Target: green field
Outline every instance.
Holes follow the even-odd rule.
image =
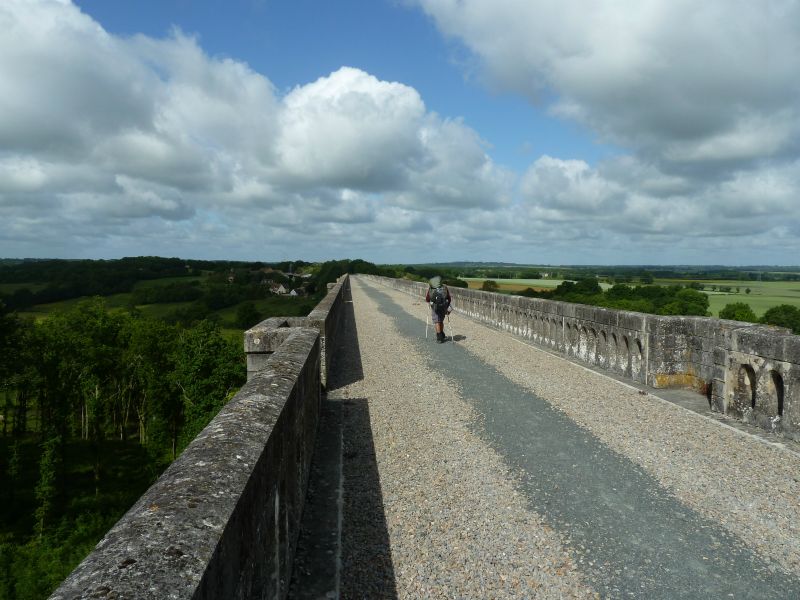
[[[792,281],[763,281],[709,280],[656,279],[656,284],[669,285],[687,285],[693,282],[702,283],[705,287],[704,292],[709,296],[710,310],[715,317],[726,304],[741,302],[750,305],[756,315],[760,317],[770,308],[783,304],[788,304],[800,308],[800,282]],[[729,293],[711,291],[711,286],[730,286],[734,291]],[[750,295],[745,292],[746,288],[750,288]],[[740,292],[735,291],[738,287]]]
[[[709,296],[710,310],[713,316],[718,316],[720,310],[728,304],[742,302],[750,305],[756,315],[760,317],[770,308],[783,304],[788,304],[800,308],[800,282],[792,281],[757,281],[666,279],[655,279],[655,285],[680,285],[685,286],[695,282],[705,285],[704,293]],[[530,287],[538,290],[553,289],[564,281],[560,279],[494,279],[501,292],[518,292]],[[471,289],[480,289],[485,278],[464,278]],[[733,291],[729,293],[711,290],[711,286],[730,286]],[[607,283],[600,283],[602,289],[607,290],[612,286]],[[745,292],[746,288],[751,290],[750,295]]]
[[[65,311],[73,308],[79,303],[88,299],[88,297],[79,297],[52,303],[40,304],[32,306],[18,313],[22,317],[34,318],[35,320],[39,320],[43,319],[53,312]],[[121,293],[103,297],[108,308],[121,310],[129,305],[131,297],[131,293]]]
[[[251,301],[264,318],[272,316],[306,316],[316,304],[316,299],[305,297],[271,296],[266,298]],[[52,313],[70,310],[80,303],[88,299],[88,296],[51,303],[36,305],[18,313],[22,317],[32,318],[36,320],[42,320]],[[139,305],[135,307],[146,317],[164,319],[178,310],[190,307],[193,302],[180,302]],[[236,327],[235,323],[237,310],[242,303],[221,309],[212,313],[219,317],[221,325],[226,334],[240,336],[243,330]],[[130,305],[132,293],[123,293],[104,297],[107,307],[113,311],[119,311],[126,310]]]

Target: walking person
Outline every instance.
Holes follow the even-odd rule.
[[[444,318],[451,312],[451,296],[448,288],[443,283],[440,276],[434,276],[430,281],[425,300],[431,307],[431,316],[436,334],[437,343],[442,343],[446,341],[444,330]]]

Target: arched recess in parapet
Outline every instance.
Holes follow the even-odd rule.
[[[577,355],[581,360],[586,361],[588,360],[588,333],[586,327],[581,327],[579,332],[578,349]]]
[[[597,335],[595,330],[590,327],[587,331],[587,361],[591,364],[596,364],[596,357]]]
[[[575,323],[569,330],[568,340],[570,352],[570,355],[575,356],[579,356],[580,340],[580,335],[579,326]]]
[[[621,338],[619,354],[620,359],[620,366],[622,374],[626,376],[631,376],[631,353],[630,344],[627,336],[623,335]]]
[[[755,406],[756,398],[756,379],[754,370],[750,365],[742,364],[738,369],[736,382],[733,399],[727,408],[727,413],[737,418],[742,419],[746,414],[750,414]]]
[[[580,328],[577,323],[573,325],[571,337],[571,342],[572,352],[574,356],[580,356],[580,339],[581,335]]]
[[[607,368],[608,364],[608,350],[607,352],[608,340],[607,335],[605,331],[601,331],[598,337],[597,349],[596,356],[596,363],[603,368]]]
[[[777,406],[777,413],[779,416],[783,416],[784,408],[784,383],[783,378],[779,372],[773,370],[770,373],[771,382]]]
[[[641,341],[637,338],[633,342],[631,349],[631,376],[634,380],[638,380],[640,377],[643,359],[643,349]]]
[[[757,391],[754,409],[754,415],[757,421],[761,423],[761,418],[773,419],[777,416],[782,416],[784,407],[784,381],[782,375],[776,370],[773,369],[763,374],[763,379],[757,386]]]
[[[616,334],[612,332],[608,345],[608,369],[612,371],[617,371],[618,355],[618,342]]]

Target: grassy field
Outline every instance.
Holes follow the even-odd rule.
[[[65,311],[73,308],[79,303],[88,299],[88,297],[80,297],[57,302],[35,305],[23,311],[19,311],[19,316],[24,317],[33,318],[37,320],[43,319],[53,312]],[[131,296],[130,292],[103,297],[109,309],[123,310],[130,304]]]
[[[713,316],[718,316],[720,310],[728,304],[742,302],[749,305],[757,316],[762,316],[769,308],[783,304],[788,304],[800,308],[800,282],[790,281],[777,282],[773,281],[702,280],[672,279],[655,279],[655,285],[688,285],[695,282],[705,285],[704,292],[709,296],[710,310]],[[529,287],[539,290],[552,289],[558,286],[564,280],[556,279],[494,279],[502,292],[519,292]],[[480,289],[485,278],[464,278],[471,289]],[[731,293],[710,290],[712,286],[733,288]],[[605,290],[612,286],[601,282],[601,287]],[[745,292],[746,288],[751,290],[750,295]]]
[[[657,279],[655,283],[665,285],[687,285],[695,281],[704,285],[706,289],[703,291],[709,296],[711,313],[716,317],[721,309],[729,303],[742,302],[748,304],[757,316],[762,316],[769,308],[783,304],[788,304],[800,308],[800,282],[792,281],[745,281],[695,280]],[[729,286],[734,290],[730,293],[712,291],[710,286]],[[749,295],[744,291],[748,288],[752,291]],[[738,287],[740,292],[735,292]]]
[[[270,316],[306,316],[317,303],[316,299],[304,297],[271,296],[266,298],[252,301],[258,311],[266,318]],[[86,296],[52,303],[36,305],[24,311],[19,311],[19,316],[41,320],[55,312],[64,311],[74,308],[77,304],[88,299]],[[190,307],[193,302],[175,302],[171,303],[148,304],[135,306],[146,317],[163,319],[178,310]],[[240,338],[243,330],[235,325],[237,310],[242,303],[218,310],[213,313],[218,316],[224,333],[229,336]],[[130,305],[132,293],[124,293],[104,297],[107,307],[113,311],[122,311],[127,309]],[[151,282],[141,282],[140,284],[148,284]],[[190,278],[173,278],[185,280]]]

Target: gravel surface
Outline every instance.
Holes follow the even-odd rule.
[[[666,404],[547,352],[524,346],[511,336],[460,316],[453,315],[461,347],[491,365],[511,381],[530,390],[621,455],[640,466],[686,506],[716,523],[760,555],[771,567],[796,577],[800,574],[800,458],[794,453],[764,444],[674,405]],[[423,307],[414,298],[380,286],[380,292],[387,295],[411,315],[418,318]],[[360,293],[358,302],[367,302]],[[577,398],[574,390],[582,390]]]
[[[477,414],[455,389],[429,368],[424,355],[408,340],[399,334],[391,319],[381,318],[377,304],[362,291],[362,284],[355,279],[352,288],[363,376],[330,394],[351,409],[351,417],[345,416],[345,526],[342,533],[342,597],[459,598],[591,598],[599,596],[582,578],[566,540],[527,505],[502,457],[474,432]],[[363,527],[346,525],[357,520],[359,510],[378,532],[385,526],[391,553],[389,570],[395,585],[381,588],[368,581],[375,567],[363,559],[371,554],[364,546]],[[351,488],[354,471],[361,473],[367,487],[380,484],[372,497],[383,501],[381,515],[362,498],[356,503]],[[411,298],[397,294],[396,300],[410,304]],[[374,459],[377,477],[370,473],[369,462]],[[358,469],[350,468],[348,481],[348,464],[362,461]]]

